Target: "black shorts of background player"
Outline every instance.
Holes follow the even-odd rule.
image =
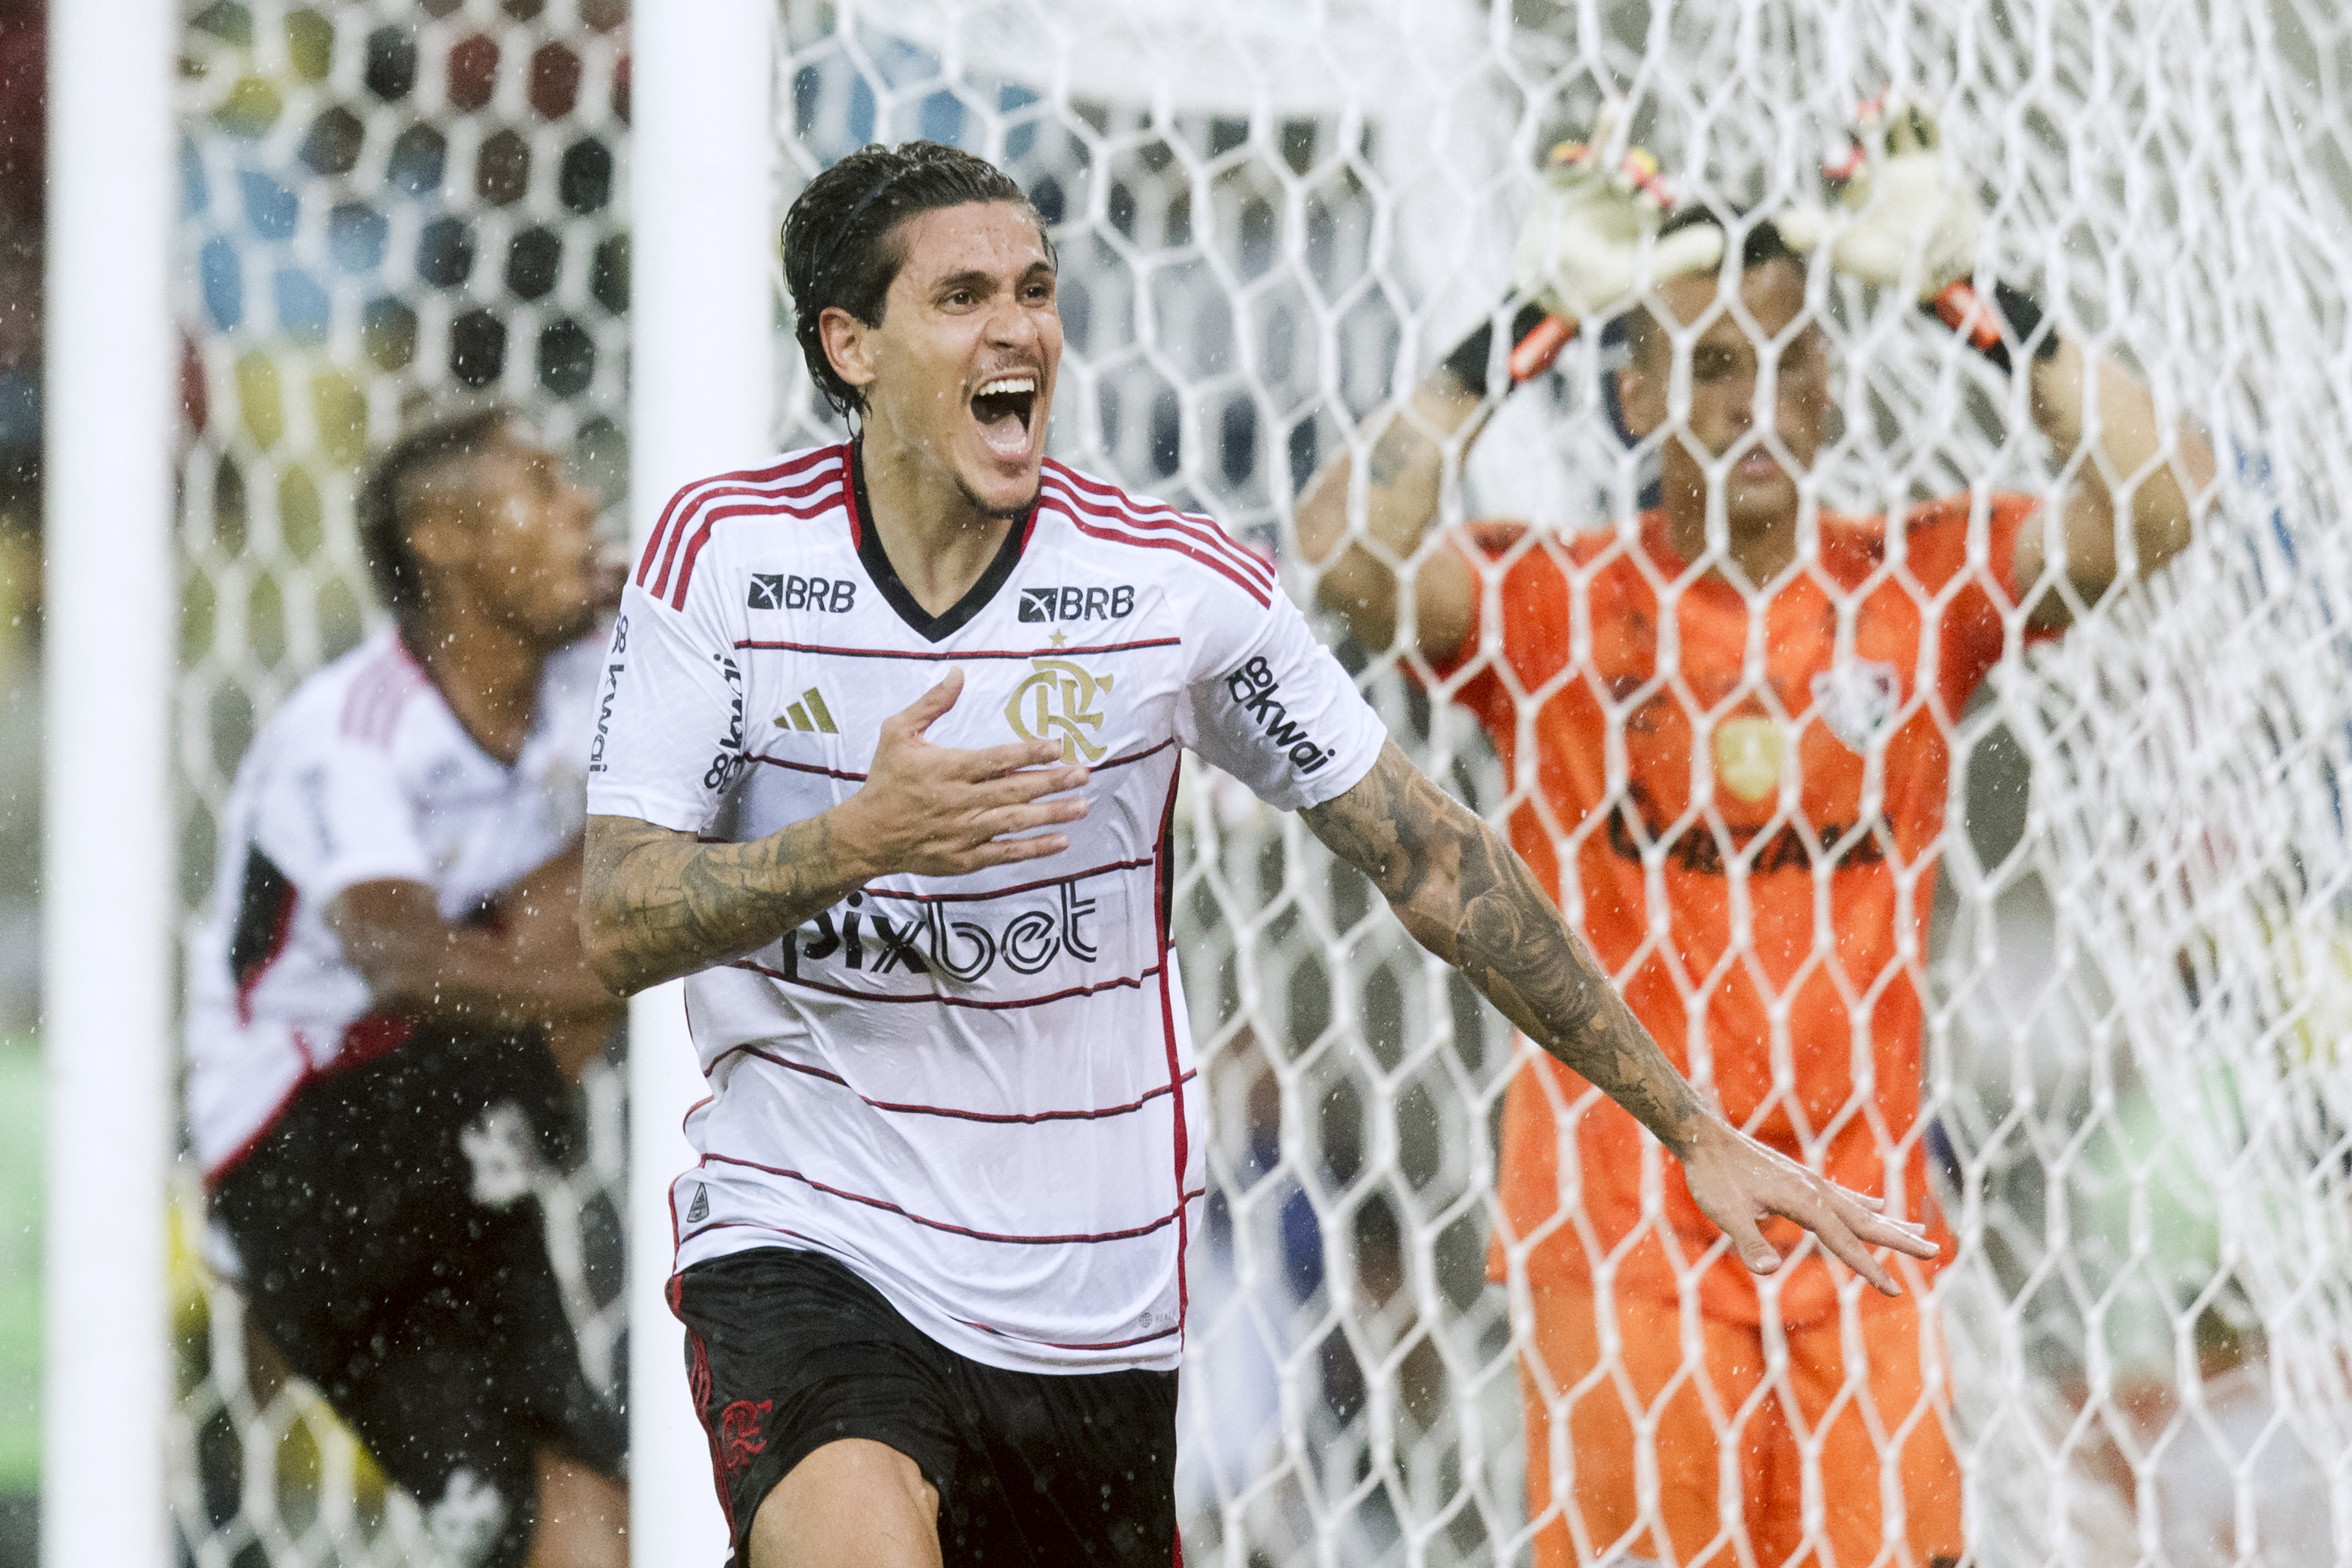
[[[296,1371],[317,1385],[394,1479],[419,1499],[441,1556],[466,1568],[619,1568],[626,1562],[625,1420],[591,1389],[552,1270],[529,1174],[565,1136],[573,1078],[611,1036],[620,1007],[583,963],[575,924],[580,859],[578,839],[454,924],[425,881],[362,881],[331,898],[322,916],[370,996],[370,1028],[400,1042],[379,1055],[351,1048],[308,1079],[213,1186],[213,1211],[236,1246],[251,1320]],[[381,459],[362,498],[362,546],[408,656],[428,682],[405,700],[441,704],[489,764],[467,788],[501,777],[546,795],[523,809],[575,816],[586,723],[547,712],[550,661],[591,632],[618,584],[593,542],[594,502],[505,410],[445,419],[405,438]],[[409,804],[421,815],[484,810],[426,789]],[[474,834],[499,830],[487,814]]]

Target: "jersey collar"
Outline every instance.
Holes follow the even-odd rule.
[[[904,585],[870,523],[873,515],[862,460],[862,442],[852,442],[849,453],[851,481],[851,528],[859,560],[887,603],[908,626],[930,643],[940,643],[969,622],[991,601],[1017,567],[1036,518],[1034,501],[1014,527],[1010,528],[995,556],[963,597],[936,617],[926,611]]]

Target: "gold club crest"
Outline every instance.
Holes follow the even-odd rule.
[[[1717,776],[1732,793],[1744,801],[1755,804],[1776,792],[1784,758],[1784,740],[1780,725],[1769,716],[1753,716],[1728,719],[1717,726],[1712,741]]]
[[[1015,733],[1027,739],[1059,739],[1065,764],[1097,760],[1107,749],[1098,740],[1106,717],[1096,706],[1098,698],[1112,688],[1113,675],[1097,675],[1069,660],[1051,658],[1033,659],[1033,672],[1018,685],[1005,706],[1005,716]]]

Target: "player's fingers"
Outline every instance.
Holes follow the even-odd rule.
[[[1044,797],[1084,788],[1090,778],[1090,770],[1081,767],[1042,767],[1031,765],[967,781],[971,801],[982,808],[1023,803]]]
[[[1781,1262],[1779,1253],[1762,1235],[1752,1214],[1742,1212],[1727,1217],[1728,1220],[1722,1228],[1744,1264],[1753,1274],[1769,1274],[1777,1271]]]
[[[1885,1247],[1923,1259],[1931,1259],[1938,1255],[1939,1248],[1926,1233],[1925,1227],[1894,1219],[1878,1213],[1856,1217],[1851,1223],[1851,1228],[1857,1236],[1872,1247]]]
[[[946,763],[952,776],[973,783],[1001,779],[1024,770],[1039,768],[1063,759],[1062,744],[1052,740],[1029,740],[975,749],[952,749]],[[1083,774],[1085,769],[1069,769]]]
[[[885,729],[897,723],[905,733],[919,737],[925,733],[930,725],[951,708],[961,694],[965,680],[961,667],[950,669],[942,679],[907,707],[885,722]]]
[[[974,846],[959,856],[954,870],[958,874],[1048,857],[1065,852],[1069,846],[1068,837],[1058,833],[1046,833],[1029,838],[998,839]]]
[[[1024,833],[1042,828],[1079,821],[1088,814],[1088,803],[1082,798],[1069,798],[1024,805],[1004,807],[977,814],[971,819],[973,834],[993,840],[1010,834]]]
[[[1830,1203],[1820,1204],[1811,1217],[1791,1215],[1811,1230],[1826,1249],[1883,1293],[1891,1297],[1902,1294],[1899,1285]]]

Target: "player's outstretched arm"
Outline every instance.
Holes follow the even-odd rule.
[[[973,751],[940,747],[927,739],[928,727],[952,706],[963,686],[961,671],[952,671],[936,687],[883,725],[866,780],[849,801],[771,835],[746,843],[715,843],[628,817],[591,816],[578,927],[591,963],[607,986],[622,995],[762,948],[876,877],[898,873],[949,877],[1060,852],[1069,841],[1050,829],[1085,816],[1084,800],[1061,797],[1087,782],[1087,768],[1060,766],[1060,743],[1035,740]]]
[[[1529,1038],[1600,1088],[1644,1124],[1682,1164],[1693,1196],[1753,1271],[1771,1272],[1780,1260],[1756,1223],[1765,1213],[1784,1216],[1812,1230],[1828,1250],[1890,1296],[1900,1290],[1870,1249],[1884,1246],[1927,1258],[1937,1251],[1917,1228],[1885,1217],[1880,1201],[1848,1192],[1735,1130],[1712,1111],[1658,1049],[1511,848],[1482,821],[1418,772],[1391,741],[1370,774],[1340,797],[1302,813],[1310,828],[1333,852],[1366,872],[1417,942],[1456,967]]]
[[[1351,536],[1349,526],[1357,465],[1346,447],[1317,471],[1299,501],[1296,522],[1302,553],[1318,570],[1317,601],[1343,619],[1356,640],[1370,650],[1387,649],[1394,641],[1400,615],[1398,572],[1391,562],[1411,558],[1438,517],[1450,444],[1460,438],[1457,464],[1466,454],[1492,405],[1443,366],[1419,386],[1406,406],[1391,413],[1370,450],[1363,476],[1362,533]],[[1467,632],[1478,586],[1469,565],[1450,550],[1439,550],[1412,569],[1416,643],[1425,657],[1443,660],[1456,652]]]
[[[2055,351],[2032,367],[2032,417],[2063,465],[2087,443],[2062,512],[2066,578],[2085,601],[2095,601],[2123,572],[2126,558],[2120,524],[2127,523],[2137,573],[2153,572],[2190,543],[2197,512],[2216,477],[2216,460],[2211,445],[2186,423],[2168,429],[2146,384],[2113,358],[2090,356],[2073,338],[2061,336]],[[2029,524],[2020,538],[2015,576],[2021,591],[2031,592],[2048,549],[2043,531]],[[2059,595],[2048,594],[2034,608],[2038,623],[2063,624],[2068,608]],[[2129,493],[2128,517],[2118,513],[2116,491]]]

